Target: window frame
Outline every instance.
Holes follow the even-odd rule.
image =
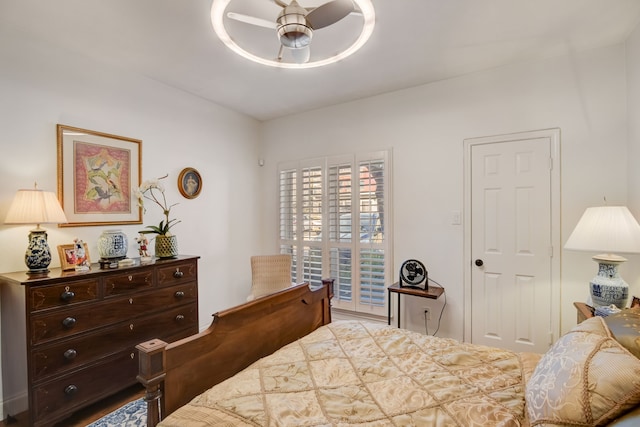
[[[391,150],[376,151],[324,157],[288,162],[279,163],[277,168],[278,184],[278,247],[280,253],[291,253],[294,261],[292,265],[292,276],[298,283],[310,277],[313,281],[329,277],[336,279],[332,273],[331,256],[332,250],[350,250],[351,260],[351,277],[357,277],[356,281],[351,280],[351,301],[340,299],[338,291],[339,283],[336,284],[332,306],[339,309],[367,315],[386,316],[389,302],[387,288],[393,278],[393,237],[392,227],[393,221],[391,185],[392,169]],[[361,209],[360,178],[360,167],[363,162],[383,162],[383,215],[380,226],[383,238],[382,242],[361,242],[360,238],[351,238],[350,242],[332,240],[330,234],[330,169],[347,165],[351,165],[351,207],[358,207],[358,214],[354,216],[353,209],[348,210],[351,215],[351,236],[360,236],[360,222],[362,213]],[[360,296],[363,284],[360,264],[363,249],[380,250],[384,253],[382,297],[384,303],[380,305],[362,303]],[[304,234],[304,209],[299,207],[306,201],[302,198],[304,186],[303,170],[321,169],[321,225],[320,240],[315,240],[311,233]],[[295,171],[295,196],[289,199],[295,204],[294,234],[283,233],[282,173]],[[305,276],[306,263],[305,250],[320,250],[321,258],[321,270],[312,270]],[[337,216],[338,226],[342,215],[338,211]]]

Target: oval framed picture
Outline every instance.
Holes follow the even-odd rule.
[[[179,175],[178,180],[178,188],[183,197],[188,199],[192,199],[196,197],[200,194],[202,187],[202,179],[200,173],[196,169],[188,167],[182,170]]]

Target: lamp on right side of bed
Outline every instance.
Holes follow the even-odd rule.
[[[597,275],[590,280],[590,294],[593,305],[597,307],[614,305],[621,309],[626,307],[629,293],[628,284],[623,280],[618,271],[619,265],[628,260],[616,253],[640,253],[640,226],[626,206],[601,206],[587,208],[564,246],[564,249],[597,252],[602,252],[591,258],[599,264]]]

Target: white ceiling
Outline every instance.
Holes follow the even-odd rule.
[[[217,39],[211,27],[210,14],[211,0],[0,0],[0,25],[9,27],[23,36],[54,45],[135,72],[261,120],[274,118],[440,80],[510,63],[563,54],[623,42],[640,20],[640,0],[372,0],[376,13],[376,25],[372,37],[362,50],[343,61],[326,67],[300,70],[275,69],[251,62],[234,54]],[[270,0],[234,0],[243,13],[255,6],[253,15],[267,19],[276,19],[263,15],[279,11]],[[276,54],[278,47],[276,36],[267,29],[247,26],[247,30]],[[340,37],[339,29],[332,26],[316,31],[313,43]],[[308,7],[322,4],[326,0],[299,0],[300,5]]]

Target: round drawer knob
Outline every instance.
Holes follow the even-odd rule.
[[[72,384],[65,387],[64,391],[66,395],[70,396],[76,394],[78,390],[78,386]]]
[[[479,267],[483,266],[483,260],[481,259],[476,259],[475,261],[475,265]]]
[[[70,301],[75,297],[75,293],[74,292],[67,289],[60,295],[61,300],[65,302],[69,302]]]
[[[62,322],[62,323],[64,327],[69,329],[73,327],[76,323],[76,319],[72,317],[66,317]]]
[[[182,271],[178,270],[176,270],[173,274],[174,278],[182,278],[184,274]]]
[[[75,359],[77,355],[77,351],[74,349],[69,349],[64,352],[64,356],[67,360],[71,360]]]
[[[180,314],[175,317],[175,320],[180,322],[184,320],[185,318],[185,316]]]
[[[183,291],[176,291],[175,293],[175,297],[178,298],[184,298],[185,294]]]

